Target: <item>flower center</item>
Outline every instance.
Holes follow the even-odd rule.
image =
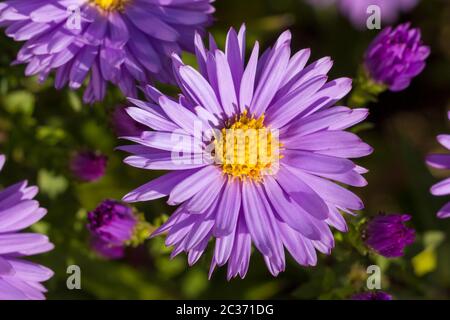
[[[102,9],[106,11],[115,11],[119,10],[119,11],[124,9],[124,5],[131,0],[91,0],[93,3]]]
[[[264,175],[274,174],[278,167],[280,156],[281,145],[278,138],[278,132],[268,129],[264,124],[264,114],[257,119],[253,116],[249,116],[246,110],[241,115],[235,116],[234,120],[228,122],[225,128],[215,134],[214,146],[216,163],[220,164],[224,173],[230,176],[244,180],[248,178],[252,179],[256,181],[261,181]]]

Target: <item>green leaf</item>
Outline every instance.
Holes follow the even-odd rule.
[[[364,67],[360,67],[357,77],[354,81],[354,88],[349,99],[348,104],[351,107],[361,107],[365,106],[371,102],[376,102],[379,95],[388,88],[384,85],[376,82],[371,78],[367,72]]]

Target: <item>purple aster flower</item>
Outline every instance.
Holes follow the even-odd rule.
[[[0,26],[6,27],[6,34],[17,41],[26,41],[17,56],[16,64],[22,63],[27,64],[26,75],[38,75],[40,81],[44,81],[52,71],[56,71],[55,87],[59,89],[67,85],[72,89],[78,89],[88,79],[87,88],[84,93],[84,101],[90,103],[104,99],[108,80],[118,86],[127,97],[136,95],[135,82],[147,82],[154,79],[165,82],[172,82],[170,70],[170,53],[191,50],[194,33],[196,29],[202,30],[211,20],[211,15],[214,11],[210,0],[177,0],[173,1],[155,0],[39,0],[32,1],[18,0],[0,2]]]
[[[149,225],[145,222],[143,218],[135,214],[132,208],[120,202],[113,200],[105,200],[94,210],[88,213],[88,222],[87,226],[93,237],[92,246],[95,251],[108,258],[115,259],[123,257],[125,246],[131,245],[137,246],[150,235]]]
[[[322,7],[327,6],[332,4],[336,4],[343,15],[347,16],[355,27],[361,29],[366,27],[366,21],[372,13],[367,13],[367,9],[372,5],[380,7],[381,19],[384,24],[390,24],[396,21],[400,13],[407,12],[416,6],[419,0],[308,0],[308,2],[315,6]]]
[[[351,300],[392,300],[392,296],[385,292],[381,291],[366,291],[368,292],[364,292],[356,294],[351,297]]]
[[[41,283],[49,279],[53,276],[53,272],[49,269],[43,266],[22,259],[22,257],[43,253],[53,249],[53,245],[46,236],[41,234],[20,232],[38,221],[47,213],[46,209],[40,207],[39,202],[33,199],[38,192],[37,186],[28,186],[27,182],[23,181],[10,186],[0,191],[0,300],[14,300],[45,299],[44,293],[47,291]],[[0,171],[5,163],[5,157],[0,154]]]
[[[100,179],[105,173],[107,165],[107,157],[104,155],[96,152],[88,151],[83,151],[75,154],[72,159],[70,164],[70,168],[73,174],[79,179],[83,181],[90,182],[96,181]]]
[[[115,133],[119,136],[139,136],[142,132],[146,130],[146,127],[129,116],[124,107],[120,106],[115,108],[112,114],[112,122]]]
[[[247,275],[252,243],[263,256],[269,270],[275,276],[285,269],[285,247],[298,263],[305,266],[315,265],[317,261],[316,250],[329,254],[335,243],[329,225],[345,232],[348,228],[340,211],[349,212],[363,208],[363,202],[354,194],[333,181],[360,187],[367,185],[361,174],[367,172],[347,158],[357,158],[370,154],[373,149],[353,134],[344,130],[365,119],[369,112],[365,109],[353,109],[333,106],[351,90],[351,79],[343,77],[329,82],[327,74],[333,63],[327,56],[306,66],[310,53],[310,49],[304,49],[291,56],[291,33],[287,31],[280,36],[274,46],[260,56],[257,42],[247,63],[245,57],[245,27],[237,33],[232,28],[227,35],[225,52],[219,50],[211,36],[209,50],[205,48],[199,35],[195,37],[196,53],[200,72],[185,64],[174,54],[174,73],[183,94],[176,100],[165,96],[149,85],[144,89],[151,102],[129,99],[136,106],[126,109],[131,117],[152,129],[142,133],[140,137],[124,137],[137,144],[119,147],[132,154],[124,160],[126,164],[144,169],[172,171],[136,189],[123,197],[126,202],[147,201],[168,196],[168,205],[180,205],[166,223],[154,232],[153,236],[167,232],[166,246],[174,246],[172,257],[184,251],[188,254],[188,261],[191,266],[201,257],[211,239],[215,238],[215,247],[210,270],[228,263],[228,278]]]
[[[432,154],[427,157],[426,161],[428,165],[434,168],[439,169],[450,170],[450,154]],[[433,195],[437,196],[441,196],[450,194],[450,178],[448,178],[432,186],[430,190]],[[450,135],[443,134],[437,136],[438,142],[448,150],[450,150]],[[450,201],[444,207],[440,209],[437,215],[440,218],[450,218]],[[448,112],[447,116],[450,120],[450,112]]]
[[[422,44],[421,35],[420,30],[411,28],[409,23],[405,23],[393,28],[389,27],[384,29],[373,41],[366,52],[365,59],[365,66],[371,78],[377,82],[386,85],[392,91],[400,91],[406,89],[414,77],[421,73],[425,66],[425,61],[430,53],[430,48]]]
[[[412,244],[415,239],[415,230],[411,228],[406,227],[405,223],[411,219],[411,216],[404,214],[392,214],[390,215],[380,214],[369,221],[364,231],[363,238],[365,239],[365,243],[376,252],[381,255],[388,258],[394,258],[403,256],[405,247]]]

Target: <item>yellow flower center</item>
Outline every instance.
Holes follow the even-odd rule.
[[[126,3],[130,1],[131,0],[91,0],[93,3],[102,9],[106,11],[110,11],[123,10]]]
[[[258,118],[248,115],[248,111],[244,111],[241,115],[235,116],[234,121],[229,121],[225,128],[215,134],[214,146],[216,163],[221,165],[223,173],[227,174],[232,177],[244,180],[248,178],[258,181],[262,180],[264,175],[274,174],[278,168],[279,160],[282,156],[280,154],[281,145],[279,141],[277,132],[269,129],[264,125],[264,114]]]

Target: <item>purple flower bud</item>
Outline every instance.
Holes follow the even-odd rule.
[[[385,28],[373,41],[366,52],[365,59],[365,66],[371,78],[375,81],[385,85],[392,91],[400,91],[406,89],[413,78],[423,71],[426,65],[425,61],[430,53],[430,48],[422,44],[421,35],[420,30],[411,28],[409,23],[405,23],[400,25],[393,29],[392,27]]]
[[[405,226],[405,222],[411,219],[411,216],[404,214],[396,214],[388,215],[380,214],[368,222],[363,236],[367,245],[379,254],[385,257],[390,258],[400,257],[403,256],[405,247],[412,244],[415,239],[415,230]]]
[[[79,179],[83,181],[90,182],[95,181],[99,179],[105,174],[107,163],[107,158],[104,154],[97,153],[90,151],[85,151],[83,152],[79,152],[75,154],[71,161],[70,166],[72,173]]]
[[[129,246],[136,247],[142,244],[150,235],[152,229],[151,225],[147,223],[143,215],[134,212],[132,208],[120,202],[113,200],[105,200],[95,209],[88,213],[88,220],[87,227],[92,235],[92,241],[91,245],[94,250],[101,255],[107,258],[114,259],[118,259],[123,257],[125,251],[125,247]]]
[[[133,235],[133,231],[137,221],[131,208],[117,201],[111,200],[105,200],[94,210],[88,213],[88,228],[93,236],[98,239],[110,244],[113,246],[122,246],[125,242],[130,241]]]
[[[129,116],[127,112],[125,107],[120,106],[115,108],[112,114],[112,122],[115,132],[118,137],[127,136],[140,136],[143,131],[149,130],[147,127],[139,123]]]
[[[356,294],[351,297],[351,300],[392,300],[392,296],[382,291],[366,291],[368,292],[364,292]]]

